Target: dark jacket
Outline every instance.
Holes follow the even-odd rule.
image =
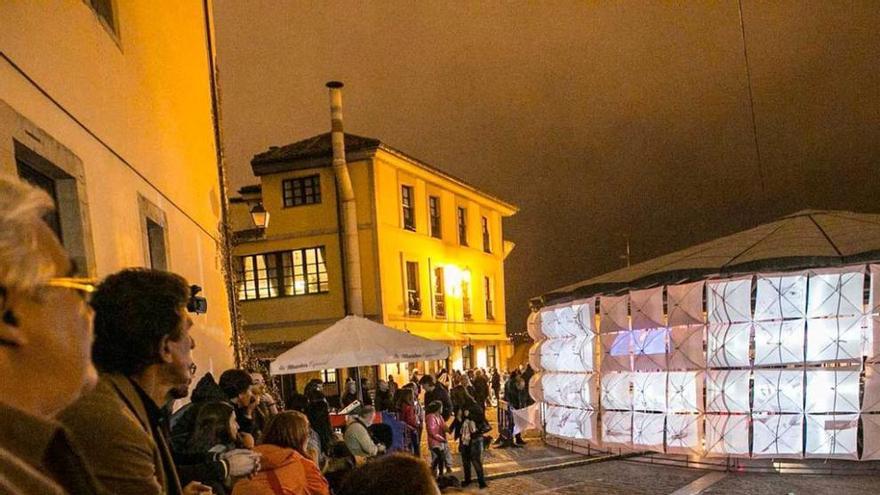
[[[474,379],[473,383],[474,395],[474,399],[480,404],[484,404],[488,398],[490,393],[489,388],[488,380],[483,376],[479,376]]]
[[[440,401],[442,405],[441,415],[444,420],[448,420],[451,416],[453,412],[453,408],[448,389],[441,383],[435,381],[435,388],[430,392],[425,392],[424,399],[424,403],[426,407],[433,401]]]
[[[390,390],[384,391],[376,388],[375,397],[375,407],[376,411],[387,411],[393,409],[393,398]]]
[[[97,480],[62,426],[55,421],[36,417],[14,408],[0,404],[0,493],[19,493],[25,495],[38,495],[62,493],[89,495],[103,493]]]
[[[459,440],[461,436],[461,425],[466,414],[467,418],[473,420],[477,426],[477,431],[472,436],[478,436],[482,435],[481,430],[486,429],[489,424],[485,416],[484,408],[472,400],[468,400],[465,404],[455,409],[455,419],[451,426],[452,431],[455,439]]]

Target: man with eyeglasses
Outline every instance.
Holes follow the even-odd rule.
[[[149,269],[126,269],[104,279],[92,295],[91,304],[95,312],[95,337],[91,356],[101,375],[94,391],[84,396],[62,413],[61,418],[83,449],[98,479],[113,493],[186,495],[211,492],[211,485],[222,491],[222,483],[208,485],[201,483],[249,473],[258,468],[257,459],[250,454],[236,457],[236,461],[247,461],[243,473],[240,462],[234,464],[226,459],[201,459],[194,464],[177,467],[169,445],[167,421],[161,407],[170,400],[185,396],[195,371],[192,355],[195,342],[190,333],[194,323],[187,310],[193,294],[187,282],[177,274]],[[181,487],[181,478],[194,481]]]
[[[0,176],[0,378],[0,493],[33,494],[100,493],[97,483],[61,425],[52,418],[86,391],[94,387],[97,375],[90,359],[92,338],[92,312],[85,299],[95,288],[89,281],[69,277],[73,267],[63,247],[42,218],[54,205],[45,193],[14,178]]]

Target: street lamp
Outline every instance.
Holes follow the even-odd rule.
[[[266,229],[268,225],[270,216],[261,203],[257,203],[250,211],[251,217],[256,227],[260,229]]]

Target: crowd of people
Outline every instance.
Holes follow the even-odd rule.
[[[406,385],[379,379],[372,389],[367,382],[348,381],[339,402],[342,407],[353,404],[343,432],[334,431],[322,381],[313,380],[281,405],[266,386],[264,377],[254,370],[228,369],[216,377],[206,372],[189,392],[197,371],[192,355],[197,339],[191,307],[195,292],[183,277],[169,272],[133,267],[108,276],[99,282],[78,278],[66,252],[42,218],[53,207],[48,195],[15,179],[0,176],[0,375],[0,492],[16,494],[230,494],[328,494],[350,495],[371,493],[425,495],[472,484],[472,472],[480,489],[487,485],[481,457],[491,442],[485,408],[504,397],[514,408],[527,406],[526,377],[515,371],[505,380],[497,370],[442,371],[434,375],[414,374]],[[463,481],[451,476],[453,440],[461,457]],[[430,465],[420,456],[423,435],[431,455]],[[174,410],[176,399],[189,398],[189,403]]]

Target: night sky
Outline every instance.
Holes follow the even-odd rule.
[[[738,2],[560,2],[300,2],[215,0],[225,146],[233,187],[255,182],[248,163],[254,153],[330,130],[326,80],[344,80],[345,131],[376,138],[521,207],[520,213],[505,222],[505,237],[518,245],[506,262],[508,329],[523,330],[531,296],[621,267],[627,236],[636,262],[744,229],[804,208],[880,212],[880,6],[871,2],[743,2],[743,15],[750,68],[760,165],[756,154]]]

